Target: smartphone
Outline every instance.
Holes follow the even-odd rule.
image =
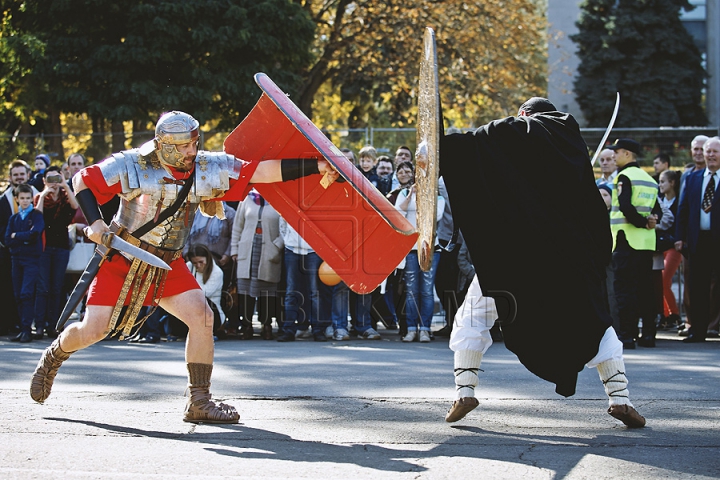
[[[47,184],[48,183],[62,183],[63,179],[63,177],[58,175],[53,175],[45,178]]]

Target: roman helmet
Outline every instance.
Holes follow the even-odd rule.
[[[173,168],[184,168],[184,155],[178,151],[176,146],[193,142],[197,142],[199,137],[199,122],[193,117],[186,113],[178,111],[172,111],[166,113],[161,116],[156,125],[155,134],[155,143],[158,150],[158,156],[161,162]]]

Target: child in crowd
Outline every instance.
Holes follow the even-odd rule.
[[[33,209],[33,192],[32,187],[26,184],[16,186],[15,195],[18,205],[18,212],[10,217],[7,229],[5,233],[5,244],[9,249],[11,257],[13,287],[21,321],[21,332],[11,340],[26,343],[33,341],[31,330],[34,316],[35,288],[39,272],[39,263],[43,248],[42,234],[44,229],[43,208],[43,197],[40,197],[37,207]]]
[[[612,190],[610,185],[606,183],[598,185],[599,191],[608,210],[608,213],[611,209],[612,195]]]
[[[672,289],[673,278],[682,260],[682,253],[674,249],[675,233],[674,219],[677,214],[679,199],[680,171],[666,170],[661,173],[659,179],[659,189],[660,193],[659,200],[663,211],[668,210],[673,214],[673,223],[664,230],[658,231],[658,251],[664,255],[664,268],[662,273],[663,313],[660,326],[664,328],[672,328],[682,324],[680,314],[675,295]]]
[[[377,152],[375,148],[371,146],[365,146],[359,151],[358,158],[358,168],[362,171],[364,176],[377,188],[379,178],[376,172]]]

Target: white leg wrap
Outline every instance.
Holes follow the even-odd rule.
[[[456,399],[467,397],[475,397],[474,387],[478,385],[478,372],[484,352],[472,350],[460,350],[454,352],[454,370],[456,389]]]
[[[599,363],[596,367],[609,399],[609,405],[632,405],[629,399],[629,393],[627,387],[628,381],[625,372],[625,367],[622,358],[619,359],[615,358]]]

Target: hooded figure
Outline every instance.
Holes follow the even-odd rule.
[[[33,173],[28,183],[34,187],[39,191],[42,191],[44,188],[44,183],[43,179],[45,174],[46,169],[50,166],[51,162],[50,157],[46,154],[38,154],[35,158],[34,165],[36,169]]]
[[[599,355],[599,350],[612,352],[605,356],[621,362],[612,366],[612,373],[604,375],[600,365],[601,379],[622,371],[622,347],[613,330],[603,289],[606,265],[610,262],[612,241],[607,210],[596,186],[587,148],[575,119],[569,114],[560,112],[546,99],[535,97],[523,104],[517,116],[494,121],[471,132],[442,137],[440,147],[440,173],[444,179],[453,209],[453,218],[463,235],[476,271],[476,297],[494,297],[506,345],[532,373],[556,385],[556,392],[568,397],[575,393],[578,372]],[[481,356],[492,342],[487,331],[487,342],[463,343],[460,337],[470,329],[455,328],[450,346],[456,353],[456,382],[459,392],[458,401],[469,396],[473,405],[454,422],[478,404],[473,393]],[[470,348],[472,358],[458,362],[459,349]],[[472,305],[475,325],[479,325],[480,306]],[[495,304],[488,309],[489,331],[495,316]],[[551,172],[550,181],[540,177],[539,172]],[[629,405],[623,385],[623,398],[618,402]],[[611,395],[610,407],[619,400]],[[462,310],[456,318],[456,326],[463,314]]]

